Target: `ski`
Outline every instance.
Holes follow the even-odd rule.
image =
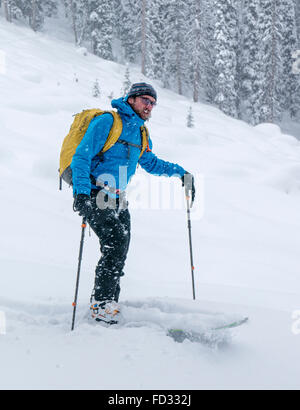
[[[167,330],[167,336],[170,336],[176,342],[181,343],[185,340],[189,340],[193,342],[206,343],[210,339],[209,335],[213,333],[218,331],[230,329],[238,327],[248,322],[249,318],[245,316],[245,318],[225,324],[220,326],[209,328],[200,332],[191,330],[187,330],[176,328],[171,328]]]
[[[248,322],[250,318],[246,317],[242,319],[241,320],[235,321],[231,323],[214,328],[211,330],[217,330],[228,329],[238,327]]]

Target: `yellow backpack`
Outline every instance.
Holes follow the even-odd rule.
[[[68,134],[65,138],[63,142],[60,154],[60,165],[59,169],[60,179],[60,190],[62,183],[62,179],[70,185],[72,185],[72,171],[70,165],[77,148],[85,134],[91,121],[96,117],[105,113],[110,113],[114,118],[113,124],[103,148],[99,154],[100,156],[109,149],[119,140],[123,127],[122,120],[119,114],[115,111],[106,111],[99,109],[87,109],[89,110],[84,110],[80,113],[73,115],[75,117]],[[149,144],[148,140],[149,134],[146,126],[142,126],[141,131],[142,139],[141,152],[140,157],[146,149],[149,149]],[[121,139],[120,142],[125,143]]]

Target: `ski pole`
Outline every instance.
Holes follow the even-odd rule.
[[[187,221],[188,225],[189,241],[190,256],[191,266],[192,286],[193,296],[193,300],[195,300],[196,299],[195,292],[194,270],[193,256],[192,243],[191,223],[190,200],[189,191],[186,186],[185,191],[187,206]]]
[[[84,240],[86,225],[86,220],[83,216],[81,228],[82,226],[82,228],[80,245],[78,263],[77,275],[75,293],[74,302],[72,303],[73,309],[72,325],[71,329],[73,332],[75,324],[75,320],[77,304],[78,293],[79,285],[80,274],[82,258],[83,250]]]

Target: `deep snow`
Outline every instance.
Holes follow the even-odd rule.
[[[293,136],[283,134],[277,126],[268,123],[253,127],[228,117],[213,107],[192,102],[154,84],[158,91],[159,103],[149,124],[155,152],[161,158],[179,163],[197,176],[197,197],[192,222],[197,301],[192,301],[186,214],[180,181],[150,176],[139,169],[129,191],[132,220],[132,240],[122,284],[121,301],[124,316],[133,326],[105,328],[90,324],[86,319],[95,266],[99,256],[98,244],[94,233],[86,237],[80,287],[76,330],[72,333],[70,329],[80,235],[80,219],[72,210],[72,192],[67,186],[59,193],[57,174],[60,146],[69,129],[73,114],[85,108],[98,106],[109,108],[108,95],[120,96],[126,67],[89,55],[85,56],[68,41],[56,40],[45,34],[36,34],[28,29],[9,24],[0,17],[0,49],[5,55],[6,70],[0,74],[0,114],[1,134],[0,157],[0,181],[2,224],[0,236],[0,310],[6,316],[6,335],[0,334],[0,388],[99,389],[299,388],[300,338],[296,311],[300,309],[300,216],[300,142]],[[221,336],[219,342],[208,345],[186,342],[179,344],[166,336],[165,329],[170,324],[193,326],[197,328],[244,315],[251,317],[249,324]],[[186,128],[186,117],[190,104],[193,108],[195,128]],[[92,98],[92,86],[97,77],[101,88],[101,99]],[[130,69],[132,83],[143,78],[137,68]]]

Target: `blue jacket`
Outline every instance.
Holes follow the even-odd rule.
[[[186,171],[181,166],[159,159],[150,151],[145,151],[140,159],[140,149],[137,147],[127,146],[117,142],[116,144],[103,154],[102,160],[97,155],[104,146],[113,123],[113,118],[111,114],[107,113],[92,120],[73,158],[71,165],[73,180],[73,188],[74,194],[85,194],[90,195],[91,190],[97,187],[91,183],[90,174],[96,179],[99,178],[111,187],[124,191],[132,176],[135,174],[138,163],[148,172],[154,175],[179,176],[183,176]],[[144,120],[135,113],[127,102],[127,97],[112,101],[112,107],[117,109],[122,119],[123,125],[123,129],[120,138],[128,142],[139,145],[141,144],[141,136],[140,127],[144,124]],[[152,142],[149,136],[149,147],[152,151]]]

